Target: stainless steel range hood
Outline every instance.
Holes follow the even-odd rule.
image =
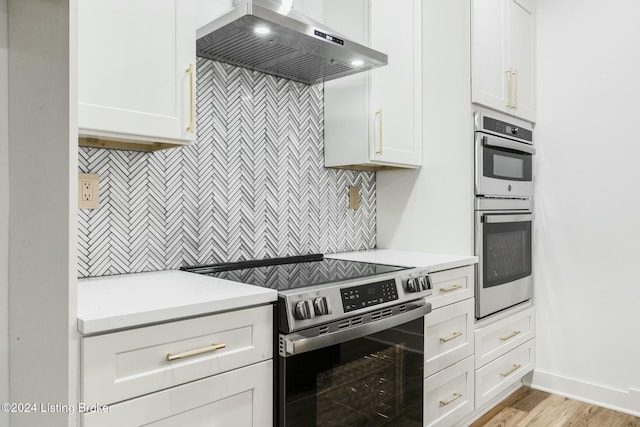
[[[314,84],[369,70],[387,64],[387,55],[351,41],[325,26],[277,2],[266,0],[236,0],[232,9],[197,31],[197,55],[203,57],[309,84]]]

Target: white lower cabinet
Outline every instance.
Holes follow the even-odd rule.
[[[474,308],[474,266],[468,266],[435,272],[429,274],[433,294],[425,299],[432,305],[433,310],[425,316],[424,380],[424,426],[450,426],[468,416],[474,409],[474,323],[475,319]]]
[[[273,362],[269,360],[211,377],[109,406],[109,412],[96,412],[82,415],[84,427],[126,427],[143,426],[165,427],[186,426],[193,427],[226,426],[239,426],[254,427],[271,425],[273,415],[272,408]]]
[[[106,405],[110,410],[82,414],[83,426],[88,427],[111,426],[195,426],[228,425],[249,427],[271,425],[273,414],[273,306],[261,306],[251,308],[82,338],[81,344],[81,401],[89,404]]]
[[[425,379],[424,384],[425,395],[424,400],[424,426],[451,426],[468,415],[474,408],[474,358],[471,356]]]
[[[470,298],[474,297],[474,280],[475,274],[473,265],[464,267],[436,272],[429,274],[432,286],[432,295],[426,298],[434,310],[440,307]]]
[[[534,339],[529,341],[489,363],[476,371],[475,390],[476,404],[478,408],[487,403],[514,384],[520,381],[522,377],[533,369],[534,365]]]
[[[526,342],[534,337],[534,317],[533,308],[529,308],[489,325],[478,328],[475,332],[475,343],[476,367],[479,368],[500,356]]]
[[[474,299],[468,299],[433,311],[425,317],[425,376],[427,377],[441,370],[466,357],[473,355],[474,349]]]

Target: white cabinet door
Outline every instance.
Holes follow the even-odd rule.
[[[374,49],[387,53],[389,57],[387,66],[376,69],[371,72],[371,103],[373,115],[373,127],[369,157],[377,162],[418,166],[422,165],[421,134],[421,65],[421,32],[420,28],[421,12],[420,2],[412,0],[393,1],[383,0],[371,0],[371,45]]]
[[[474,407],[474,368],[473,357],[469,357],[425,379],[424,384],[424,419],[423,426],[428,427],[450,427],[473,411]]]
[[[436,309],[425,316],[425,328],[424,349],[425,361],[424,374],[426,378],[473,354],[474,350],[474,298]]]
[[[222,426],[253,427],[268,426],[272,424],[273,410],[273,362],[269,360],[204,379],[168,389],[109,406],[109,411],[81,414],[84,427],[135,427],[139,426],[168,427],[180,426],[199,427]]]
[[[533,122],[535,118],[535,16],[533,7],[529,0],[472,0],[472,101],[511,115]]]
[[[507,55],[507,21],[509,0],[472,0],[472,101],[506,113],[510,112],[508,101],[508,81],[507,71],[509,67]]]
[[[486,404],[511,386],[519,382],[521,378],[534,368],[535,344],[533,339],[532,339],[484,366],[476,370],[475,387],[475,393],[476,407],[478,408]]]
[[[513,80],[514,96],[513,103],[515,107],[511,114],[530,121],[535,121],[535,20],[532,3],[528,0],[509,0],[509,51],[510,65],[514,70]]]
[[[420,0],[402,0],[396,3],[380,0],[356,0],[349,2],[325,0],[323,4],[323,23],[357,42],[365,44],[388,55],[388,65],[369,72],[355,75],[325,83],[325,167],[367,168],[402,167],[414,168],[422,165],[421,108],[421,6]]]
[[[84,0],[78,3],[78,94],[79,101],[78,122],[80,136],[125,141],[185,143],[195,140],[194,116],[195,112],[195,5],[193,0]]]
[[[273,311],[271,306],[256,307],[189,319],[83,338],[81,342],[81,386],[83,401],[90,402],[111,403],[150,393],[269,359],[273,358],[272,325]],[[189,357],[168,359],[168,354],[185,354]],[[203,351],[193,355],[193,350]]]

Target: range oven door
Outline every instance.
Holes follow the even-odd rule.
[[[476,211],[476,253],[479,257],[479,262],[477,267],[476,296],[476,317],[481,318],[532,298],[533,292],[532,267],[532,230],[533,214],[529,211]]]
[[[280,427],[341,426],[422,426],[423,418],[424,315],[430,311],[430,306],[422,302],[423,308],[402,315],[385,318],[370,324],[366,324],[328,334],[332,339],[323,338],[317,345],[312,338],[303,338],[300,334],[280,335],[279,378],[279,423]],[[294,353],[283,356],[283,347],[298,349]]]
[[[475,139],[476,170],[475,187],[476,196],[521,197],[533,197],[533,157],[536,150],[529,144],[488,134],[477,132]]]

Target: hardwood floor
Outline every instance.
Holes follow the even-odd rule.
[[[473,427],[562,427],[566,426],[579,427],[640,427],[640,418],[567,398],[528,388],[522,387],[470,426]]]

